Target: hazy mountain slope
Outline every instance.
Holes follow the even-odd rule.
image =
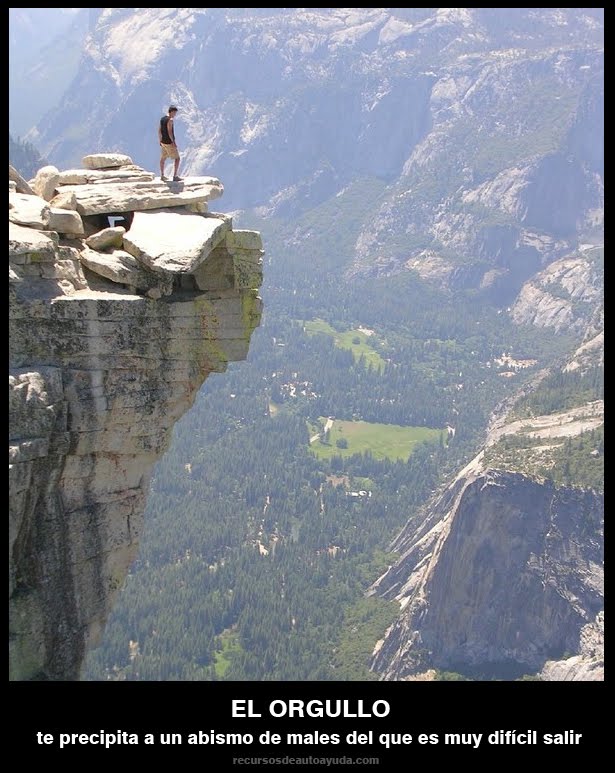
[[[561,364],[493,413],[484,448],[425,509],[424,517],[406,525],[392,546],[401,556],[372,587],[371,592],[400,602],[402,611],[374,651],[372,665],[386,679],[405,679],[434,667],[483,678],[514,678],[531,670],[544,680],[602,680],[604,676],[604,495],[604,447],[603,326],[600,303],[603,292],[602,250],[593,250],[556,262],[524,286],[512,314],[519,324],[584,331],[584,343]]]
[[[91,16],[95,9],[49,8],[10,8],[9,13],[9,129],[17,136],[24,136],[42,117],[49,109],[54,109],[78,70],[82,46]]]
[[[33,177],[40,168],[48,163],[42,158],[35,147],[30,142],[15,140],[9,133],[9,164],[13,166],[21,175],[27,178]]]
[[[86,43],[79,74],[60,104],[29,137],[57,164],[76,164],[86,148],[96,145],[125,152],[147,168],[157,168],[156,121],[171,100],[180,104],[178,131],[185,172],[214,174],[224,181],[229,208],[257,208],[262,215],[292,219],[331,198],[358,179],[378,178],[387,187],[364,220],[347,266],[348,273],[413,269],[441,283],[488,288],[502,302],[510,300],[525,279],[549,261],[565,254],[582,238],[599,237],[603,205],[603,25],[602,9],[127,9],[103,9]]]
[[[58,35],[65,31],[72,23],[78,11],[85,9],[61,8],[9,8],[9,56],[12,63],[21,64],[37,54]]]

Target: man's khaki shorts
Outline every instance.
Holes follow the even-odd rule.
[[[175,145],[169,144],[160,143],[161,150],[163,158],[178,159],[179,157],[179,153],[177,148]]]

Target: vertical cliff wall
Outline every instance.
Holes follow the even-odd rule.
[[[256,292],[262,280],[262,247],[259,233],[233,230],[230,217],[207,212],[207,202],[223,193],[215,178],[194,178],[175,184],[164,184],[126,158],[105,154],[84,158],[84,169],[61,173],[52,166],[40,171],[30,194],[18,180],[9,184],[10,372],[9,376],[10,570],[10,679],[77,680],[85,650],[99,638],[115,596],[137,552],[150,471],[169,444],[174,423],[189,409],[206,376],[246,357],[252,331],[260,323],[261,301]]]
[[[559,659],[580,651],[580,635],[585,625],[594,624],[604,605],[603,592],[602,548],[603,498],[593,492],[542,484],[516,473],[488,470],[479,474],[470,471],[459,478],[436,503],[428,520],[417,530],[400,535],[399,547],[403,557],[378,582],[374,589],[385,597],[399,599],[403,609],[374,656],[372,665],[388,679],[399,679],[428,667],[467,671],[507,678],[538,670],[550,659]]]

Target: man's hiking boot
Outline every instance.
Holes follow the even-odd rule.
[[[174,176],[173,179],[174,182],[184,181],[182,180],[185,179],[179,176]]]
[[[166,176],[162,175],[161,175],[160,179],[165,182],[169,180],[168,179]]]

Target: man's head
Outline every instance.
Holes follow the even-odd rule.
[[[176,106],[172,105],[168,107],[168,114],[173,116],[178,112],[178,108]]]

